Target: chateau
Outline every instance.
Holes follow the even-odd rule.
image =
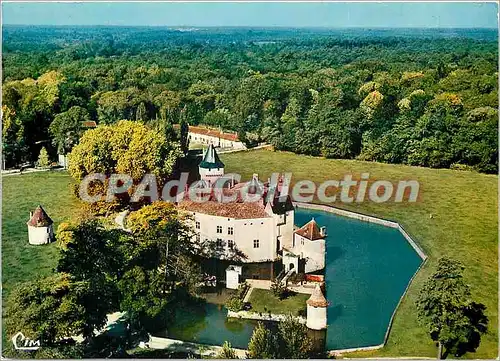
[[[279,196],[283,185],[281,178],[275,186],[271,185],[269,180],[263,183],[259,181],[258,175],[254,174],[252,180],[246,183],[230,184],[221,190],[225,196],[235,198],[228,202],[220,202],[214,194],[214,183],[224,175],[224,164],[218,157],[215,147],[210,143],[199,165],[200,183],[211,191],[208,201],[199,202],[183,197],[178,204],[179,208],[189,212],[193,217],[190,225],[193,229],[197,241],[216,240],[216,249],[214,253],[216,258],[245,263],[257,263],[282,261],[286,272],[293,268],[298,272],[313,272],[321,270],[325,267],[325,242],[326,230],[318,226],[313,220],[300,229],[294,230],[294,206],[288,195]],[[244,201],[239,194],[242,187],[247,187],[249,193],[263,194],[258,201]]]

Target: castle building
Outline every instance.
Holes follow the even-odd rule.
[[[299,272],[309,273],[321,270],[325,268],[326,245],[325,239],[326,235],[326,227],[319,227],[314,218],[312,220],[294,232],[292,246],[283,248],[283,262],[285,273],[294,268]]]
[[[28,222],[27,221],[29,243],[33,245],[38,245],[47,244],[53,241],[54,238],[53,223],[52,219],[49,217],[40,204],[34,212],[30,212],[30,218]]]
[[[321,330],[327,328],[327,312],[328,302],[325,298],[321,289],[318,284],[310,297],[306,302],[307,306],[307,313],[306,326],[311,329],[316,330]]]
[[[190,226],[194,232],[194,240],[198,242],[214,241],[213,257],[224,260],[234,261],[242,264],[274,262],[293,254],[297,261],[294,265],[299,272],[298,261],[301,260],[307,267],[300,272],[313,272],[324,268],[325,230],[320,228],[314,220],[298,230],[294,232],[294,217],[295,209],[289,195],[281,195],[283,182],[281,178],[276,185],[270,185],[270,181],[261,183],[255,173],[250,182],[234,184],[231,180],[226,187],[217,190],[228,196],[234,196],[231,201],[222,202],[216,197],[214,185],[224,174],[224,164],[220,159],[214,146],[210,144],[199,165],[201,182],[208,191],[208,200],[202,202],[188,198],[185,194],[179,200],[178,207],[192,215]],[[247,192],[262,194],[257,201],[245,201],[240,197],[242,188],[246,188]],[[251,277],[261,277],[256,274]]]

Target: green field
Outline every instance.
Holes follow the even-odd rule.
[[[272,172],[292,172],[294,181],[309,179],[318,183],[331,179],[341,180],[345,174],[353,174],[354,180],[363,172],[370,172],[370,179],[381,179],[393,181],[416,179],[420,184],[420,197],[417,203],[388,203],[333,204],[338,207],[397,221],[402,224],[429,256],[429,261],[417,275],[397,312],[386,347],[378,351],[352,354],[348,357],[395,356],[424,356],[435,357],[436,349],[424,329],[417,323],[415,301],[422,284],[432,271],[438,257],[449,256],[464,262],[466,268],[465,277],[470,286],[474,298],[486,305],[489,319],[489,333],[483,337],[477,352],[465,355],[471,358],[497,358],[498,308],[498,237],[497,202],[498,176],[441,169],[432,169],[347,160],[330,160],[281,152],[261,150],[220,155],[228,172],[237,173],[247,180],[256,172],[260,179],[267,179]]]
[[[47,276],[57,264],[57,245],[53,243],[49,245],[33,246],[28,243],[28,235],[26,223],[29,219],[29,213],[34,210],[40,203],[54,222],[54,230],[56,230],[59,223],[70,219],[78,213],[78,201],[72,194],[70,187],[71,179],[66,172],[55,171],[53,172],[40,172],[28,174],[5,176],[2,179],[3,186],[2,191],[2,284],[4,297],[8,294],[15,283],[26,281],[39,277]]]
[[[226,166],[226,172],[240,173],[247,180],[254,173],[258,173],[261,179],[267,179],[271,172],[292,172],[294,180],[309,179],[319,182],[329,179],[341,179],[346,173],[352,173],[355,179],[362,172],[370,172],[370,179],[402,180],[413,179],[420,181],[420,200],[416,203],[368,203],[336,206],[397,221],[403,225],[429,256],[429,261],[417,275],[401,305],[396,315],[387,346],[377,352],[359,354],[355,356],[435,356],[436,349],[423,328],[417,324],[414,302],[422,283],[432,271],[437,259],[445,255],[461,260],[467,267],[465,275],[475,299],[486,304],[490,321],[488,334],[483,337],[481,345],[475,354],[466,354],[471,358],[497,358],[498,304],[498,242],[497,199],[498,177],[475,173],[381,164],[348,160],[328,160],[288,153],[260,150],[220,155]],[[70,176],[61,172],[44,172],[3,177],[2,253],[3,266],[2,270],[4,297],[15,283],[46,275],[51,272],[57,261],[56,245],[40,246],[28,246],[26,223],[30,213],[38,204],[42,204],[57,226],[62,221],[78,215],[78,203],[70,191]]]
[[[253,288],[249,301],[252,307],[251,311],[259,313],[286,314],[290,313],[295,316],[305,315],[306,307],[306,302],[310,295],[308,294],[293,294],[283,300],[279,300],[270,290],[259,289]]]

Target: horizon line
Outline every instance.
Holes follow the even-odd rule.
[[[35,27],[109,27],[124,28],[128,27],[133,28],[173,28],[195,28],[204,29],[221,28],[234,29],[249,28],[272,29],[471,29],[498,30],[498,27],[486,27],[482,26],[466,27],[440,26],[417,27],[391,26],[360,26],[356,25],[352,26],[292,26],[270,25],[187,25],[177,25],[155,24],[134,25],[114,24],[16,24],[2,23],[2,26]],[[391,0],[387,2],[396,2]]]

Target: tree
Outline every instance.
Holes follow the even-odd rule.
[[[2,105],[2,141],[3,155],[7,167],[13,165],[18,164],[27,152],[27,147],[25,146],[24,127],[21,119],[16,115],[15,111],[10,108],[6,105]]]
[[[149,128],[143,124],[131,121],[120,121],[115,124],[107,126],[103,125],[85,132],[78,145],[73,148],[72,152],[68,155],[69,165],[68,169],[71,176],[79,183],[87,174],[100,173],[107,175],[114,174],[124,174],[130,176],[135,184],[139,183],[146,174],[153,174],[160,190],[172,173],[178,158],[181,154],[178,142],[166,140],[163,135]],[[114,204],[102,200],[90,205],[93,212],[102,212],[112,208],[117,208],[128,203],[129,197],[135,190],[135,185],[129,188],[129,193],[117,198]],[[108,186],[94,181],[96,194],[104,194]]]
[[[272,358],[299,359],[309,358],[312,356],[313,344],[307,333],[309,329],[289,314],[278,325],[278,332],[274,333],[268,329],[260,322],[254,330],[250,341],[248,345],[248,357],[261,359]]]
[[[254,330],[251,338],[248,345],[248,357],[254,359],[267,359],[280,358],[279,352],[279,347],[277,338],[270,330],[266,328],[262,322],[259,322]]]
[[[34,340],[40,340],[43,345],[52,346],[62,339],[83,333],[87,323],[85,297],[90,290],[90,285],[86,282],[74,281],[69,274],[60,273],[55,275],[22,284],[13,290],[7,301],[6,322],[7,333],[10,338],[18,332],[23,332],[24,336]]]
[[[145,122],[148,120],[147,117],[147,111],[144,102],[141,102],[137,108],[136,113],[136,121]]]
[[[45,147],[42,147],[42,148],[40,151],[37,164],[39,168],[48,168],[50,164],[50,162],[47,151]]]
[[[442,257],[438,262],[437,269],[425,283],[416,302],[420,321],[427,327],[433,341],[438,342],[438,351],[437,356],[440,360],[443,355],[443,346],[447,354],[451,352],[458,356],[468,351],[473,351],[479,346],[480,336],[487,331],[488,318],[484,314],[485,306],[471,300],[471,294],[468,286],[463,279],[463,265],[458,261]]]
[[[284,358],[297,359],[310,358],[313,348],[313,344],[307,333],[307,327],[289,314],[283,321],[279,323],[278,327],[282,353],[280,357]]]
[[[106,230],[95,218],[83,221],[76,225],[62,223],[58,228],[57,237],[60,248],[60,257],[56,271],[70,274],[73,280],[85,282],[89,285],[89,292],[82,297],[86,306],[84,315],[87,321],[83,328],[83,335],[88,338],[93,335],[94,330],[99,329],[105,325],[107,319],[106,315],[117,308],[117,292],[115,283],[118,277],[123,262],[123,258],[119,251],[119,231],[113,230]]]
[[[53,143],[57,148],[59,154],[65,154],[71,151],[71,150],[78,142],[84,130],[83,122],[91,120],[88,111],[84,108],[77,106],[73,106],[67,111],[56,115],[52,123],[50,124],[49,131],[53,139]]]
[[[231,343],[227,341],[225,341],[221,349],[218,353],[216,357],[216,358],[221,359],[238,359],[238,357],[234,349],[231,348]]]
[[[278,278],[275,278],[272,283],[271,286],[271,292],[272,290],[274,296],[278,298],[279,300],[283,300],[287,295],[288,291],[286,285],[281,282]]]
[[[128,174],[136,181],[141,180],[145,174],[151,173],[159,177],[169,176],[180,153],[178,144],[174,142],[167,142],[163,136],[150,129],[145,125],[130,121],[121,121],[113,125],[107,126],[103,125],[85,132],[78,144],[69,155],[70,161],[69,171],[75,180],[79,181],[89,174],[98,172],[108,174],[117,173]]]
[[[181,150],[186,155],[189,149],[189,136],[188,134],[189,130],[189,126],[186,117],[186,111],[184,108],[181,112],[180,124],[180,136],[179,134]]]
[[[244,305],[243,301],[239,296],[235,295],[232,296],[226,300],[225,305],[226,308],[231,311],[236,312],[240,311],[242,310]]]
[[[2,91],[5,96],[4,104],[15,116],[7,130],[11,141],[15,137],[17,144],[14,154],[14,158],[7,159],[8,164],[16,163],[20,160],[24,161],[26,160],[35,161],[39,150],[39,142],[45,141],[49,138],[48,129],[50,124],[59,108],[60,98],[60,87],[66,80],[62,73],[55,71],[50,71],[41,75],[36,79],[28,78],[4,83]],[[9,151],[7,154],[10,157]]]
[[[184,219],[172,203],[158,201],[143,207],[129,215],[126,226],[131,230],[131,235],[121,240],[121,251],[126,261],[121,271],[123,275],[117,284],[121,294],[121,309],[126,311],[133,320],[144,324],[161,313],[173,298],[174,291],[181,289],[189,296],[193,296],[197,293],[201,277],[201,271],[198,264],[193,261],[197,248],[185,223]]]

